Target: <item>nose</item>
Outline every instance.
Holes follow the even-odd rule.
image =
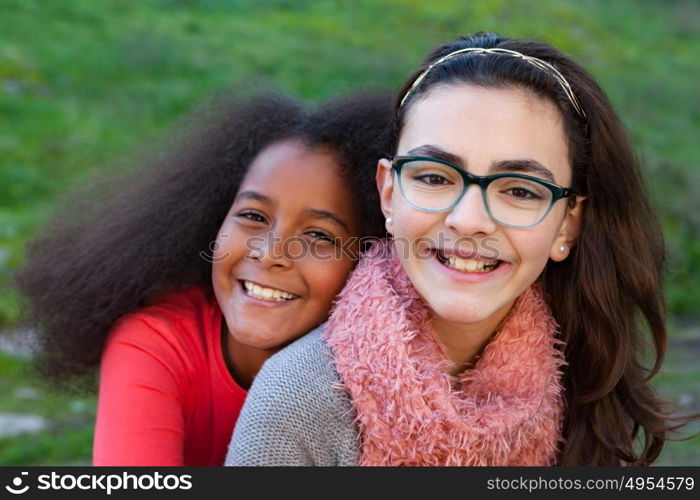
[[[294,259],[290,257],[290,247],[294,245],[293,238],[288,238],[281,232],[270,230],[264,236],[262,241],[258,240],[260,244],[253,247],[248,254],[251,259],[259,262],[266,269],[278,269],[283,270],[292,268]]]
[[[482,190],[478,185],[472,184],[467,189],[463,196],[456,206],[449,212],[445,220],[447,227],[452,230],[461,235],[486,234],[490,234],[497,230],[497,225],[491,218],[487,212]]]

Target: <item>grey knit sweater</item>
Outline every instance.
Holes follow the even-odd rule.
[[[328,345],[320,338],[321,326],[267,360],[256,377],[236,425],[225,464],[236,466],[286,465],[309,466],[348,466],[357,465],[359,456],[358,433],[353,424],[354,414],[348,394],[338,386],[340,380]]]

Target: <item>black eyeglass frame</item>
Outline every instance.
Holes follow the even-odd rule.
[[[400,190],[404,198],[410,205],[419,210],[434,213],[441,213],[450,211],[461,201],[468,188],[472,184],[476,184],[481,188],[483,201],[489,215],[494,221],[505,226],[521,228],[531,227],[542,221],[548,214],[555,203],[561,199],[580,194],[571,188],[567,188],[532,176],[516,173],[502,173],[483,176],[477,176],[448,161],[438,158],[423,156],[404,156],[400,155],[392,158],[392,170],[396,171]],[[486,191],[491,182],[504,177],[511,178],[519,178],[540,184],[549,190],[553,194],[549,206],[542,216],[534,223],[526,225],[515,225],[502,222],[492,214],[488,201]],[[401,170],[404,164],[414,161],[427,161],[439,163],[452,168],[457,171],[463,180],[462,191],[451,205],[443,209],[428,209],[414,203],[406,196],[401,179]]]

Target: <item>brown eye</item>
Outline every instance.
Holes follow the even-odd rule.
[[[324,242],[333,243],[334,239],[329,235],[323,232],[314,230],[306,233],[314,238]]]
[[[416,177],[415,179],[425,183],[426,184],[438,186],[439,185],[445,185],[450,183],[449,180],[442,176],[437,174],[428,174]]]
[[[524,200],[533,199],[540,199],[540,197],[534,193],[524,188],[520,187],[516,187],[509,190],[511,195],[515,198]]]
[[[237,214],[237,217],[239,217],[247,219],[256,222],[262,223],[266,223],[267,219],[262,215],[256,212],[250,211],[247,211]]]

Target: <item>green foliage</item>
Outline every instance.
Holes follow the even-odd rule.
[[[690,0],[665,3],[596,0],[584,3],[566,0],[534,4],[524,1],[461,2],[456,0],[433,3],[394,0],[328,1],[323,2],[227,0],[73,1],[2,0],[0,67],[0,281],[8,285],[10,272],[22,261],[22,245],[48,215],[52,201],[91,172],[98,171],[156,135],[206,97],[237,82],[261,79],[276,83],[291,93],[315,100],[358,85],[395,88],[430,48],[457,34],[487,28],[515,36],[535,36],[546,40],[579,58],[600,79],[625,120],[653,179],[649,186],[656,196],[670,245],[669,301],[673,312],[691,313],[700,307],[700,246],[698,242],[700,199],[690,187],[700,187],[700,176],[691,169],[699,157],[695,139],[700,131],[700,97],[693,89],[700,76],[695,60],[700,48],[700,7]],[[17,297],[12,291],[0,292],[0,322],[13,323],[18,315]],[[660,174],[670,175],[670,180],[658,180]]]
[[[624,119],[652,177],[650,187],[656,197],[670,245],[669,299],[672,312],[691,313],[700,308],[700,198],[696,196],[700,175],[692,169],[699,157],[696,139],[700,130],[700,95],[693,90],[700,77],[696,57],[700,50],[700,7],[693,1],[652,2],[648,1],[562,0],[539,3],[497,0],[474,2],[455,0],[428,3],[415,0],[256,1],[248,0],[151,0],[138,2],[74,0],[53,3],[35,0],[0,0],[0,215],[0,323],[13,324],[19,316],[18,300],[10,288],[10,274],[23,260],[23,244],[48,216],[52,202],[91,173],[106,171],[136,147],[150,142],[175,120],[214,93],[244,81],[267,81],[304,98],[316,100],[359,85],[395,88],[430,48],[460,33],[488,29],[514,36],[534,36],[552,43],[578,58],[599,78]]]
[[[22,437],[0,437],[0,465],[51,465],[90,464],[95,415],[96,399],[95,395],[76,394],[57,394],[48,387],[30,371],[28,363],[22,359],[0,352],[0,400],[0,414],[29,415],[45,418],[49,426],[41,432],[20,435]]]
[[[93,430],[92,423],[86,421],[82,426],[73,425],[68,428],[55,427],[49,432],[43,432],[26,436],[21,439],[0,438],[0,463],[7,465],[40,465],[44,466],[85,465],[90,465],[92,453],[92,438]]]
[[[700,368],[697,361],[700,350],[700,341],[697,324],[690,325],[674,324],[671,328],[671,339],[670,348],[661,371],[653,380],[653,384],[658,393],[669,399],[678,414],[697,414],[700,403]],[[700,421],[696,420],[671,437],[677,440],[668,444],[662,453],[659,465],[700,465]]]
[[[34,0],[0,0],[0,289],[0,324],[15,324],[19,315],[19,300],[11,285],[11,274],[23,261],[25,243],[52,211],[56,198],[92,175],[126,168],[117,161],[161,135],[167,128],[208,96],[242,82],[272,82],[290,93],[315,101],[359,85],[395,89],[432,47],[462,33],[491,29],[514,37],[536,37],[552,43],[582,62],[601,82],[627,126],[648,173],[648,183],[662,219],[669,246],[668,297],[672,313],[697,315],[700,304],[700,174],[695,168],[700,158],[700,94],[695,90],[700,79],[700,5],[693,0],[548,1],[504,0],[426,2],[417,0],[139,0],[68,0],[57,2]],[[0,412],[30,413],[52,418],[50,430],[18,439],[0,439],[0,464],[85,463],[89,462],[95,398],[55,395],[24,371],[24,362],[0,353]],[[661,392],[698,399],[695,360],[669,360],[674,369],[660,374],[656,383]],[[699,438],[670,446],[662,463],[697,464]],[[26,399],[18,389],[26,386],[40,393],[40,400]]]

